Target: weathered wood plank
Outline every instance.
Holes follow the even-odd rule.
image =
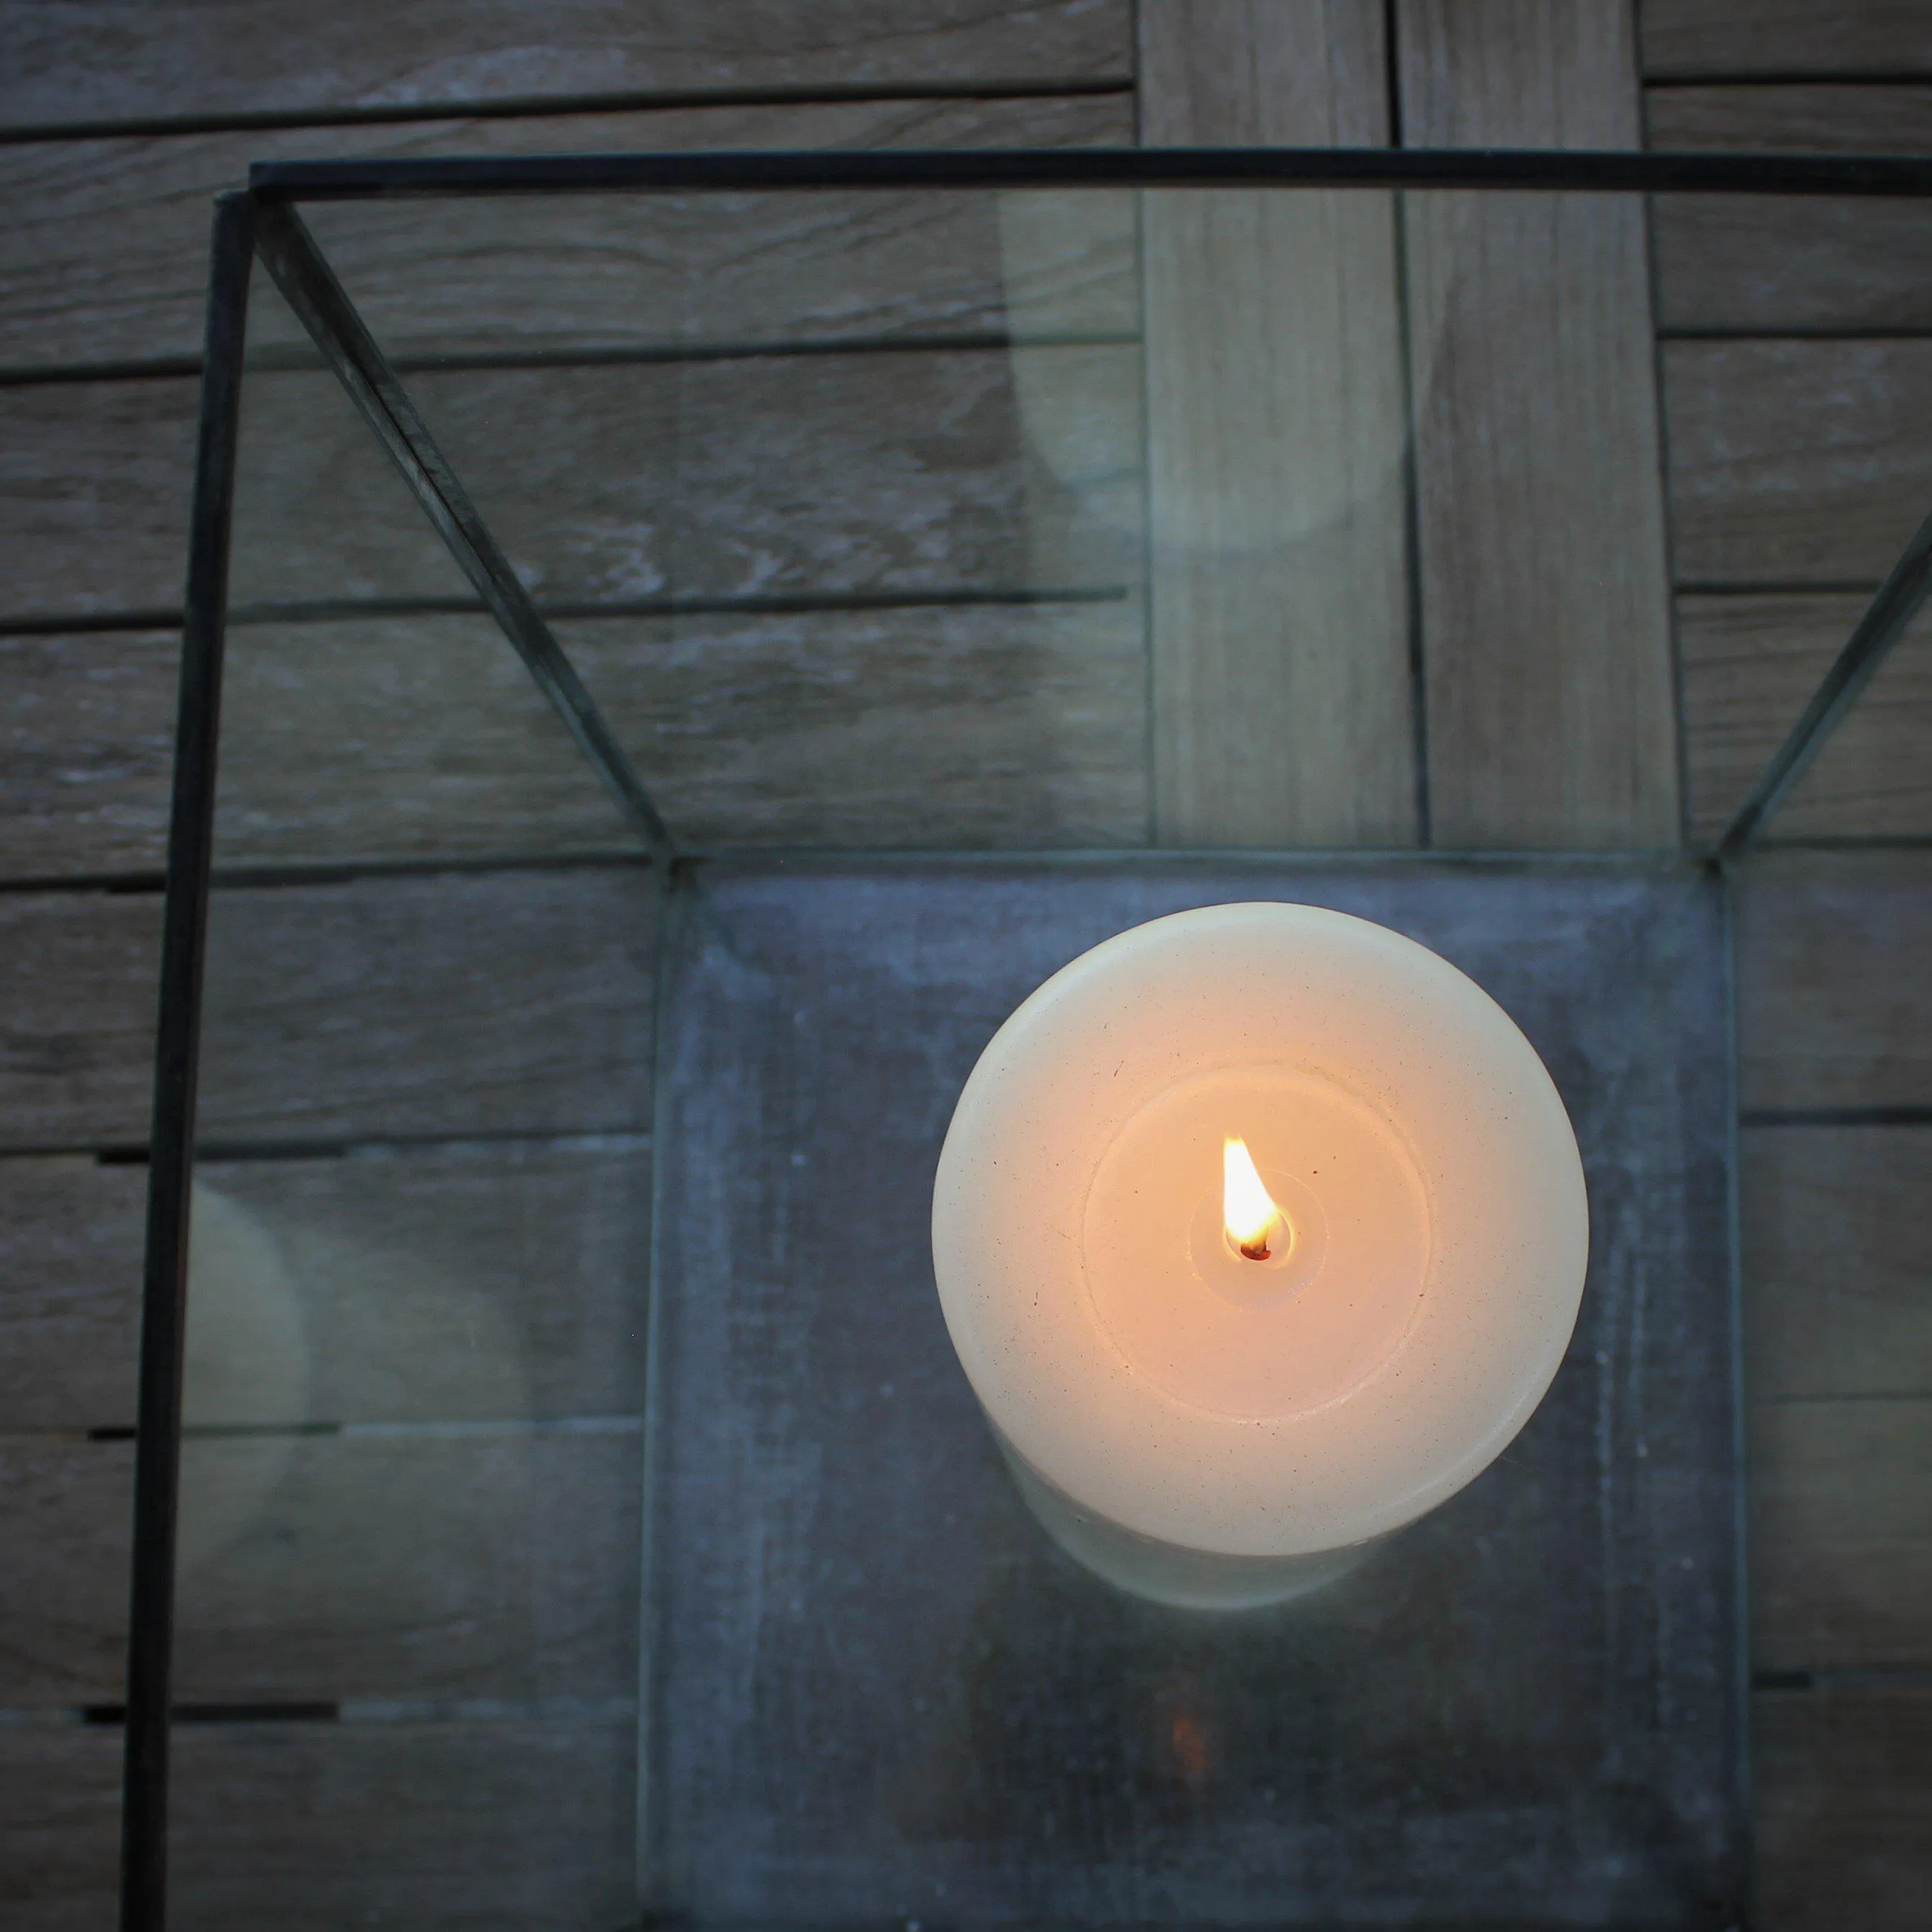
[[[196,1724],[178,1728],[173,1742],[170,1888],[181,1922],[215,1931],[254,1932],[268,1923],[298,1932],[337,1932],[346,1924],[458,1926],[488,1932],[617,1925],[634,1914],[635,1720],[620,1713],[548,1719],[291,1724]],[[118,1729],[76,1725],[0,1727],[0,1913],[11,1932],[108,1932],[116,1922],[121,1757]]]
[[[393,1149],[334,1160],[206,1162],[199,1170],[199,1198],[218,1198],[227,1220],[265,1239],[274,1265],[259,1274],[242,1266],[248,1246],[203,1247],[198,1220],[191,1290],[190,1353],[197,1420],[372,1422],[622,1414],[640,1402],[650,1188],[648,1144],[622,1138]],[[230,1360],[245,1328],[242,1304],[287,1293],[301,1342],[296,1402],[268,1408],[273,1391],[250,1363]]]
[[[184,566],[188,498],[194,443],[196,385],[178,380],[0,388],[0,619],[44,612],[64,617],[133,610],[167,611],[179,604]]]
[[[1752,1698],[1756,1922],[1768,1932],[1830,1932],[1850,1924],[1864,1932],[1918,1932],[1932,1888],[1932,1693],[1922,1686],[1828,1688],[1802,1693],[1759,1693]]]
[[[1406,435],[1391,203],[1384,196],[1224,193],[1149,196],[1144,209],[1156,822],[1161,841],[1180,844],[1404,844],[1417,836],[1402,495]],[[1381,11],[1339,0],[1262,5],[1249,0],[1177,0],[1140,10],[1142,139],[1153,145],[1380,145],[1388,139]]]
[[[609,1697],[635,1690],[640,1444],[636,1429],[619,1419],[518,1430],[514,1425],[365,1425],[341,1434],[190,1436],[183,1445],[176,1695],[190,1703],[408,1697]],[[0,1708],[58,1707],[118,1700],[124,1666],[132,1444],[19,1436],[0,1439],[0,1601],[6,1612],[0,1652]],[[205,1364],[190,1366],[190,1408],[208,1378]]]
[[[224,1421],[376,1421],[604,1414],[635,1407],[641,1373],[643,1274],[648,1252],[649,1156],[643,1140],[595,1140],[394,1148],[345,1158],[203,1162],[200,1196],[260,1234],[271,1264],[258,1276],[230,1265],[216,1274],[199,1222],[190,1298],[190,1359],[202,1365],[199,1400],[207,1403],[206,1371],[241,1333],[294,1328],[300,1342],[299,1400],[269,1415],[260,1405],[261,1378],[230,1377]],[[0,1162],[0,1413],[11,1430],[81,1429],[132,1424],[146,1169],[66,1157]],[[248,1304],[280,1294],[289,1305],[262,1314]]]
[[[1751,860],[1739,898],[1736,940],[1742,1103],[1747,1109],[1918,1106],[1932,1102],[1932,986],[1922,967],[1932,944],[1932,858],[1922,852],[1802,854],[1766,853]]]
[[[638,838],[494,621],[477,615],[235,626],[229,632],[215,849],[218,866],[512,855],[538,858],[569,852],[637,853]],[[641,638],[660,639],[665,626],[640,620],[628,628]]]
[[[778,356],[670,366],[645,364],[418,373],[410,385],[446,452],[512,558],[541,596],[571,600],[997,587],[1115,585],[1138,580],[1141,540],[1138,351],[1126,346],[1030,351],[1030,382],[1045,398],[1022,392],[1005,351]],[[196,386],[168,380],[38,385],[0,391],[0,508],[6,514],[3,616],[76,616],[170,607],[179,598]],[[296,370],[252,376],[244,405],[232,591],[237,603],[468,595],[458,570],[330,376]]]
[[[522,0],[427,0],[402,12],[370,0],[352,0],[322,16],[299,5],[216,0],[161,14],[136,0],[73,0],[56,8],[10,0],[3,15],[10,58],[0,84],[0,124],[40,128],[74,122],[298,114],[319,109],[460,106],[465,103],[544,100],[665,93],[929,84],[939,75],[955,85],[1130,80],[1132,71],[1127,0],[858,0],[827,13],[746,0],[693,8],[671,0],[558,0],[535,8]]]
[[[596,1714],[552,1720],[195,1725],[176,1733],[170,1883],[182,1922],[209,1932],[250,1932],[268,1924],[295,1932],[336,1932],[349,1924],[461,1928],[476,1932],[578,1932],[634,1922],[635,1719]]]
[[[866,193],[602,198],[565,202],[476,200],[430,205],[340,206],[319,211],[316,232],[386,343],[413,355],[768,341],[911,339],[1024,328],[1029,308],[1052,302],[1055,334],[1132,334],[1139,324],[1132,196],[1125,193],[1051,197],[1022,193]],[[867,124],[853,125],[855,107],[770,109],[686,118],[635,131],[653,146],[1060,146],[1132,139],[1131,101],[1124,95],[1101,100],[872,106]],[[1058,214],[1050,226],[1031,226],[1020,249],[1011,217],[1046,201]]]
[[[156,867],[164,847],[172,742],[172,704],[178,636],[169,631],[0,638],[0,690],[6,692],[6,714],[0,735],[0,876],[20,880]]]
[[[1924,328],[1932,325],[1932,214],[1923,202],[1660,195],[1652,203],[1660,326],[1667,330],[1786,332]]]
[[[127,1442],[91,1442],[75,1437],[0,1436],[0,1708],[59,1707],[118,1700],[124,1680],[134,1446]]]
[[[1445,845],[1668,843],[1678,837],[1676,749],[1648,283],[1642,208],[1634,199],[1411,196],[1406,210],[1430,800],[1434,838]],[[1527,9],[1497,0],[1404,0],[1396,15],[1406,142],[1418,146],[1635,146],[1639,136],[1632,22],[1628,6]]]
[[[1932,1196],[1932,1126],[1745,1128],[1739,1139],[1742,1272],[1750,1384],[1757,1398],[1932,1396],[1932,1230],[1922,1210]]]
[[[770,594],[790,589],[879,590],[958,586],[1118,586],[1139,580],[1144,525],[1138,348],[1040,348],[1028,352],[1024,379],[1006,352],[783,358],[688,365],[680,372],[676,470],[677,507],[666,549],[670,586],[682,595]],[[545,404],[557,442],[603,470],[596,516],[610,518],[619,461],[638,458],[628,436],[598,428],[598,412],[624,412],[629,385],[554,390]],[[621,509],[596,545],[603,558],[570,567],[578,580],[618,591],[632,567],[612,540],[622,529]]]
[[[647,1124],[653,886],[647,875],[625,870],[380,879],[301,888],[219,890],[212,910],[200,1114],[205,1136],[232,1139],[637,1130]],[[0,1115],[8,1146],[26,1148],[137,1142],[146,1136],[159,896],[25,892],[0,898],[0,980],[10,1024],[0,1048]]]
[[[15,1722],[0,1724],[0,1840],[8,1849],[0,1863],[0,1916],[14,1932],[109,1932],[117,1922],[122,1738],[118,1727]]]
[[[200,1132],[209,1140],[632,1131],[648,1127],[655,884],[643,871],[620,870],[375,879],[314,886],[218,890],[212,901],[200,1102]]]
[[[1665,151],[1861,152],[1886,154],[1932,152],[1932,88],[1921,85],[1841,85],[1807,81],[1794,84],[1677,86],[1648,89],[1644,101],[1648,146]]]
[[[1669,196],[1652,202],[1660,323],[1667,328],[1780,330],[1919,328],[1932,323],[1932,222],[1918,204],[1802,198]],[[1646,96],[1648,146],[1667,151],[1922,153],[1932,150],[1932,88],[1805,86],[1660,87]]]
[[[8,1016],[0,1050],[0,1144],[27,1148],[134,1142],[146,1139],[160,922],[158,895],[25,894],[0,896],[0,1007]]]
[[[680,836],[702,843],[1111,844],[1138,842],[1147,824],[1144,625],[1138,598],[1096,604],[1007,605],[560,622],[558,631]],[[226,866],[637,850],[636,838],[494,626],[481,615],[236,626],[230,632],[216,858]],[[31,715],[39,744],[0,778],[0,861],[29,877],[160,864],[164,833],[172,638],[35,639],[30,660],[48,700]],[[94,779],[127,805],[101,804]]]
[[[1932,1665],[1932,1398],[1754,1402],[1750,1413],[1751,1640],[1754,1666],[1772,1670]]]
[[[1672,341],[1662,357],[1670,427],[1670,476],[1675,568],[1680,584],[1784,585],[1878,582],[1892,566],[1932,500],[1932,341]]]
[[[1803,711],[1868,604],[1862,594],[1760,595],[1681,596],[1676,604],[1690,827],[1694,837],[1709,841],[1720,835]],[[1928,652],[1928,622],[1922,622],[1899,644],[1766,829],[1771,838],[1912,836],[1932,832],[1932,772],[1925,753],[1932,742],[1932,652]]]
[[[373,1432],[317,1437],[192,1438],[184,1444],[176,1694],[186,1701],[404,1697],[614,1697],[634,1694],[637,1670],[641,1440],[634,1427],[559,1427],[526,1433]]]
[[[995,196],[902,196],[609,197],[317,206],[308,218],[371,326],[392,352],[557,349],[808,336],[884,337],[1004,328],[1009,320]],[[1132,140],[1132,101],[1126,94],[1042,99],[808,103],[553,117],[538,116],[300,130],[14,143],[0,154],[0,366],[26,367],[199,354],[210,197],[244,178],[250,161],[314,154],[413,156],[748,147],[1066,146]],[[1082,222],[1062,226],[1050,254],[1028,263],[1029,283],[1070,299],[1078,326],[1120,331],[1138,326],[1130,199],[1087,196]],[[279,302],[257,303],[250,346],[308,340]]]
[[[10,1431],[129,1425],[134,1420],[134,1367],[147,1171],[144,1166],[104,1166],[84,1156],[0,1160],[0,1416]]]
[[[1826,76],[1844,73],[1906,75],[1932,71],[1932,22],[1916,0],[1840,0],[1827,8],[1812,0],[1756,0],[1747,8],[1725,0],[1646,0],[1642,11],[1642,62],[1646,77],[1765,75]]]
[[[695,842],[891,845],[1108,845],[1141,842],[1148,821],[1144,617],[1138,598],[1105,604],[958,608],[750,618],[715,615],[678,617],[663,634],[620,620],[562,624],[559,633],[680,834]]]

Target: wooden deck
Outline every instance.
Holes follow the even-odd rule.
[[[1042,217],[1005,232],[936,207],[886,223],[856,200],[703,253],[676,212],[391,210],[331,236],[345,280],[400,352],[464,356],[410,379],[669,810],[696,837],[754,841],[1577,845],[1708,839],[1741,798],[1932,496],[1932,230],[1915,209],[1822,203],[1412,202],[1381,226],[1317,197],[1150,207],[1138,233]],[[622,1918],[639,1343],[621,1290],[643,1249],[648,1121],[622,1071],[648,1065],[650,893],[600,794],[326,378],[289,358],[250,380],[224,858],[267,868],[340,862],[359,872],[289,890],[266,874],[223,893],[204,1127],[223,1145],[204,1177],[242,1242],[273,1227],[308,1297],[249,1330],[255,1382],[199,1357],[209,1513],[270,1510],[241,1557],[184,1576],[181,1863],[194,1924],[424,1922],[585,1926]],[[1932,152],[1932,13],[1908,0],[0,0],[0,1918],[36,1932],[112,1923],[137,1278],[166,790],[209,196],[260,156],[566,148],[1287,142]],[[1758,1897],[1755,1923],[1778,1932],[1924,1924],[1932,1893],[1932,668],[1916,635],[1778,821],[1742,902],[1744,1222]],[[1015,411],[1072,425],[1048,486],[1016,457]],[[640,306],[639,263],[703,261],[673,308]],[[1340,538],[1311,540],[1324,478],[1353,478]],[[646,359],[812,337],[844,352]],[[898,466],[882,423],[930,423],[918,467]],[[297,342],[272,299],[257,304],[258,345]],[[1022,321],[1042,344],[1010,354],[991,334]],[[1425,430],[1412,474],[1399,455],[1412,411]],[[1218,274],[1226,307],[1204,315],[1192,290]]]

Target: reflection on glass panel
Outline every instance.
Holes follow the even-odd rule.
[[[314,226],[674,834],[714,861],[670,895],[352,408],[264,281],[246,395],[212,912],[187,1363],[174,1848],[183,1922],[611,1925],[645,1892],[733,1924],[860,1902],[862,1913],[1109,1922],[1183,1909],[1348,1916],[1386,1877],[1384,1847],[1426,1814],[1472,1914],[1524,1919],[1524,1808],[1548,1798],[1553,1768],[1600,1799],[1602,1836],[1550,1855],[1588,1870],[1604,1917],[1670,1916],[1736,1849],[1718,883],[1679,848],[1723,830],[1932,494],[1903,364],[1870,344],[1723,339],[1768,315],[1916,318],[1907,274],[1850,285],[1828,222],[1762,273],[1744,210],[1628,197],[1380,191],[662,194],[320,207]],[[844,862],[726,848],[970,848],[1060,854],[1036,876],[1062,916],[1072,848],[1166,848],[1095,873],[1106,896],[1168,890],[1202,848],[1273,852],[1212,874],[1227,892],[1424,908],[1447,950],[1484,939],[1520,1004],[1559,994],[1562,1078],[1618,1127],[1591,1169],[1602,1214],[1586,1317],[1535,1451],[1300,1624],[1164,1622],[1054,1568],[1022,1514],[942,1336],[921,1231],[946,1108],[999,1016],[1066,951],[1047,918],[970,896],[998,868],[850,861],[856,916],[842,958],[819,890]],[[1914,964],[1932,942],[1923,854],[1901,850],[1760,853],[1739,872],[1736,965],[1744,1256],[1760,1484],[1754,1622],[1761,1670],[1863,1669],[1912,1651],[1917,1600],[1886,1553],[1914,1545],[1932,1019]],[[1774,838],[1923,838],[1929,673],[1916,627],[1774,823]],[[757,1020],[702,1028],[658,977],[661,933],[719,1012]],[[653,1166],[713,1219],[650,1226]],[[889,1214],[838,1210],[875,1168],[903,1171]],[[652,1268],[684,1292],[649,1347]],[[664,1016],[686,1084],[652,1090]],[[1530,908],[1519,936],[1465,886]],[[1507,855],[1503,868],[1424,863],[1427,851]]]
[[[460,1924],[510,1897],[573,1900],[588,1923],[614,1921],[632,1895],[640,1438],[649,1205],[652,948],[658,887],[607,793],[334,380],[274,339],[246,382],[201,1060],[184,1403],[174,1690],[194,1720],[177,1726],[172,1826],[177,1917],[186,1925],[380,1918]]]

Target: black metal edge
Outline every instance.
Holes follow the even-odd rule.
[[[1728,866],[1738,860],[1796,786],[1906,628],[1932,589],[1932,515],[1926,517],[1856,624],[1838,656],[1719,842],[1717,856]]]
[[[293,208],[257,199],[257,247],[265,266],[443,541],[656,862],[668,865],[677,855],[674,842],[640,777],[458,477],[438,448],[399,379]]]
[[[216,203],[178,693],[153,1101],[140,1360],[125,1726],[120,1914],[122,1932],[162,1932],[166,1916],[166,1838],[173,1605],[194,1131],[215,791],[224,626],[247,310],[256,210],[248,196],[230,195]]]
[[[1932,158],[1481,149],[1088,148],[575,154],[264,161],[250,169],[250,188],[267,199],[349,199],[386,196],[591,192],[638,188],[693,190],[804,188],[1212,188],[1237,186],[1476,188],[1610,192],[1893,196],[1932,196]]]

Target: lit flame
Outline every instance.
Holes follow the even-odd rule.
[[[1229,1239],[1250,1259],[1267,1258],[1270,1251],[1270,1235],[1280,1217],[1278,1208],[1266,1190],[1243,1138],[1231,1136],[1224,1141],[1224,1222]]]

